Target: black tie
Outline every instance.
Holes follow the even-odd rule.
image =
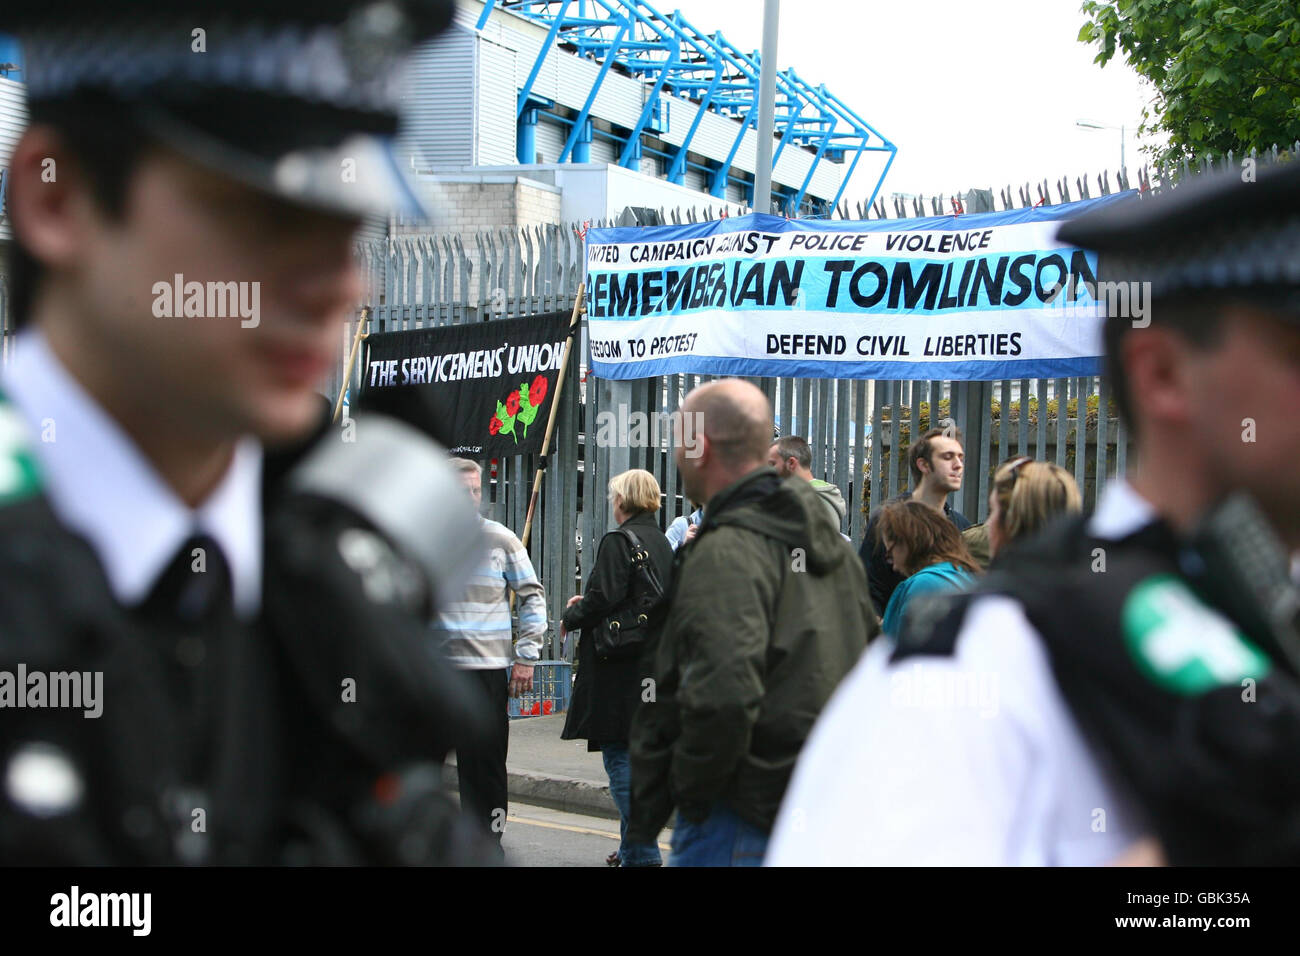
[[[240,627],[234,612],[230,570],[219,545],[210,535],[194,534],[185,541],[163,572],[140,610],[157,641],[155,646],[168,676],[167,691],[178,721],[183,750],[180,771],[186,783],[206,789],[213,769],[214,733],[218,719],[220,660],[233,629]]]

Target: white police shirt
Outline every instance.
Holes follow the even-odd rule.
[[[12,359],[0,385],[26,426],[52,509],[65,525],[88,540],[98,556],[118,601],[129,606],[142,602],[189,535],[205,532],[218,542],[231,570],[235,609],[243,617],[255,616],[260,605],[262,572],[261,447],[252,437],[239,441],[227,473],[198,509],[190,509],[167,485],[129,437],[66,370],[40,332],[32,329],[17,336]]]
[[[891,646],[877,639],[829,701],[801,755],[775,825],[766,865],[1097,865],[1111,862],[1148,832],[1127,793],[1102,770],[1080,732],[1054,678],[1045,646],[1016,600],[994,594],[972,601],[951,657],[912,656],[890,666]],[[1089,525],[1091,534],[1114,541],[1156,519],[1155,510],[1124,481],[1109,484]]]

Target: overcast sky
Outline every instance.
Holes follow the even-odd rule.
[[[1119,166],[1121,131],[1077,128],[1077,119],[1113,126],[1128,125],[1127,162],[1131,172],[1141,162],[1135,128],[1152,93],[1128,66],[1115,59],[1103,68],[1092,62],[1097,48],[1076,41],[1084,19],[1077,0],[782,0],[778,60],[781,68],[791,67],[813,86],[822,83],[899,149],[880,196],[896,192],[932,194],[1019,184],[1067,175],[1094,174]],[[703,33],[718,31],[742,50],[759,49],[762,37],[763,0],[679,0],[654,6],[666,15],[676,8]],[[879,172],[863,158],[844,197],[857,201],[869,196]]]

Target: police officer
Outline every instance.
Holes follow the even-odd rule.
[[[328,428],[317,384],[337,356],[343,321],[361,294],[350,243],[363,214],[417,209],[387,146],[397,127],[396,69],[412,45],[445,29],[454,11],[450,0],[227,0],[109,6],[93,0],[49,0],[0,13],[0,27],[24,42],[30,125],[12,153],[9,210],[15,236],[11,277],[18,332],[0,403],[0,862],[53,864],[477,862],[481,857],[442,797],[436,770],[455,736],[479,727],[474,699],[421,646],[437,588],[460,585],[429,540],[474,540],[474,514],[432,440],[389,415]]]
[[[1093,515],[1067,520],[1001,556],[977,593],[940,606],[905,634],[896,652],[876,647],[841,688],[807,747],[785,803],[770,863],[1094,864],[1121,861],[1232,865],[1300,862],[1300,719],[1298,606],[1287,555],[1300,546],[1300,173],[1296,163],[1252,176],[1231,175],[1178,186],[1172,194],[1118,203],[1064,224],[1062,241],[1099,250],[1102,279],[1129,283],[1128,311],[1114,310],[1105,323],[1106,363],[1118,406],[1135,439],[1138,470],[1108,485]]]

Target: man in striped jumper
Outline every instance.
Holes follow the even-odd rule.
[[[534,665],[539,658],[547,626],[544,591],[524,546],[515,534],[500,523],[480,517],[484,543],[480,567],[470,579],[462,600],[443,605],[432,626],[446,660],[479,685],[491,704],[497,723],[489,741],[480,746],[457,748],[457,768],[462,810],[481,822],[499,845],[507,812],[507,760],[509,729],[507,694],[513,698],[532,689]],[[477,509],[481,504],[481,464],[457,457],[450,462],[461,477]],[[516,597],[519,637],[512,645],[512,616],[508,593],[512,589]]]

